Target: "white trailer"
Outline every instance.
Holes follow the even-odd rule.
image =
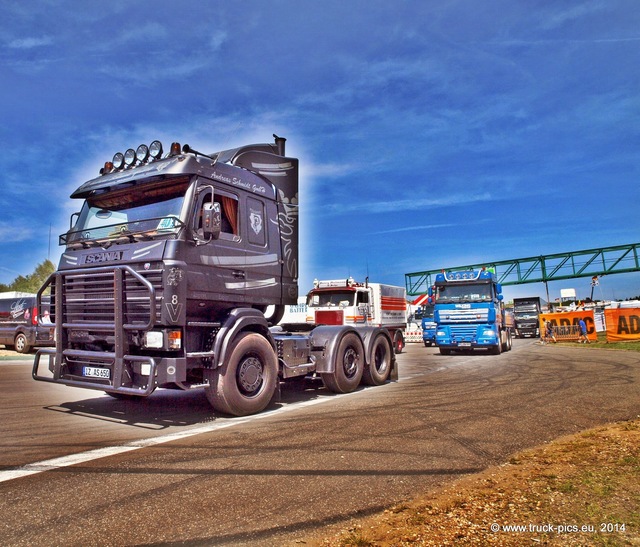
[[[400,353],[405,346],[404,331],[407,325],[407,312],[406,289],[402,287],[377,283],[357,283],[351,278],[339,280],[314,280],[314,287],[307,296],[307,323],[317,325],[336,325],[375,326],[387,329],[393,342],[395,352]]]

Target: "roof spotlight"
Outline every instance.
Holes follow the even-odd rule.
[[[113,163],[114,169],[119,170],[117,169],[122,169],[124,165],[124,156],[120,151],[113,156],[112,163]]]
[[[181,147],[179,143],[177,142],[173,142],[171,146],[171,150],[169,155],[172,156],[179,155],[181,152]]]
[[[131,148],[124,153],[124,161],[126,165],[130,167],[134,165],[136,161],[136,151]]]
[[[149,156],[149,149],[147,145],[143,144],[142,144],[137,148],[136,153],[137,160],[141,163],[142,163],[146,162]]]
[[[112,170],[113,172],[114,167],[112,162],[107,161],[106,163],[105,161],[104,167],[100,170],[100,174],[102,175],[110,173]]]
[[[155,140],[150,144],[149,149],[149,153],[150,157],[154,160],[157,160],[161,158],[163,151],[162,143],[157,140]]]

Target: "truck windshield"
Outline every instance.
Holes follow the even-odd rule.
[[[437,302],[442,303],[467,302],[487,302],[492,300],[491,288],[491,284],[463,284],[459,285],[443,285],[437,286]]]
[[[160,185],[156,184],[130,188],[90,198],[85,202],[73,230],[61,238],[63,243],[84,243],[95,241],[101,242],[120,240],[131,241],[140,238],[148,239],[164,235],[173,235],[184,225],[180,218],[181,211],[188,181],[182,180],[177,183]]]
[[[316,307],[349,306],[354,306],[354,300],[355,292],[351,291],[338,291],[336,292],[328,292],[310,293],[308,300],[308,307]]]

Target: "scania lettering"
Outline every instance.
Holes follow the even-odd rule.
[[[357,283],[353,278],[332,280],[314,280],[314,287],[309,293],[307,299],[308,312],[307,323],[318,325],[352,325],[356,327],[373,326],[385,328],[392,339],[395,352],[400,354],[405,347],[404,331],[407,325],[407,313],[406,288],[378,283]]]
[[[115,154],[97,177],[82,184],[70,197],[84,201],[80,211],[72,215],[70,229],[59,238],[64,250],[57,269],[38,292],[39,305],[51,294],[51,317],[55,324],[55,348],[38,350],[31,375],[38,380],[103,391],[115,397],[146,397],[158,388],[182,390],[202,387],[215,410],[232,415],[246,415],[261,411],[278,395],[281,382],[310,374],[319,375],[330,390],[343,393],[355,390],[362,383],[377,385],[397,376],[393,342],[387,329],[372,325],[356,329],[352,324],[320,326],[293,331],[276,326],[286,307],[298,303],[298,159],[285,156],[285,139],[275,136],[275,143],[251,144],[207,155],[174,142],[166,155],[160,140]]]
[[[449,354],[453,351],[483,349],[495,354],[510,350],[512,345],[513,321],[513,314],[504,308],[502,290],[493,272],[485,270],[472,271],[444,272],[436,275],[435,288],[430,290],[435,300],[435,320],[437,325],[436,342],[441,354]]]

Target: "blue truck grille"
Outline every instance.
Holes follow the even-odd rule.
[[[475,338],[477,330],[475,326],[451,326],[450,330],[452,337],[459,341],[463,340],[470,341]]]

